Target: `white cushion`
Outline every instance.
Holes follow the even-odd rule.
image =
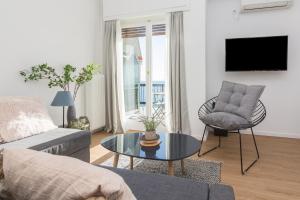
[[[49,115],[46,109],[38,98],[28,97],[0,97],[0,142],[3,143],[9,142],[17,140],[34,135],[51,130],[57,128],[54,124]]]

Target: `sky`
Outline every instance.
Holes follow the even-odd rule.
[[[163,81],[166,79],[165,76],[167,58],[166,53],[167,44],[166,43],[166,37],[167,36],[164,35],[160,36],[153,36],[152,39],[152,80],[155,81]],[[146,38],[144,37],[140,37],[139,39],[142,55],[144,60],[141,66],[141,81],[146,81]]]

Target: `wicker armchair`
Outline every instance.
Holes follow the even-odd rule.
[[[228,130],[221,127],[220,127],[205,123],[204,118],[209,114],[213,112],[217,98],[218,97],[214,97],[203,104],[200,108],[198,112],[199,119],[205,124],[205,128],[202,136],[200,148],[198,155],[200,157],[220,147],[221,147],[221,136],[219,136],[219,140],[218,145],[205,152],[201,154],[201,150],[203,142],[204,137],[208,126],[209,127],[216,129],[225,130],[230,132],[237,133],[239,134],[240,152],[241,172],[243,175],[258,161],[259,157],[259,153],[256,142],[255,137],[253,132],[253,128],[264,120],[266,116],[266,110],[264,104],[259,100],[255,109],[252,115],[252,118],[250,124],[249,122],[249,126],[241,128],[237,130]],[[244,130],[242,129],[250,129],[251,131],[257,155],[257,158],[244,170],[243,164],[242,145],[242,136],[240,132],[240,130]]]

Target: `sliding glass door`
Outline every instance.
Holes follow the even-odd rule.
[[[167,52],[166,48],[167,48],[166,28],[165,24],[155,24],[157,25],[152,25],[152,36],[151,40],[152,50],[152,54],[151,56],[152,60],[151,67],[152,65],[151,72],[151,79],[150,84],[152,87],[151,92],[152,90],[152,94],[150,94],[152,98],[152,107],[150,108],[152,113],[156,110],[161,109],[165,112],[166,96],[166,90],[167,68]]]
[[[161,22],[157,22],[147,21],[147,22],[134,25],[134,24],[122,28],[123,48],[123,77],[125,110],[127,115],[131,115],[138,112],[145,115],[150,116],[159,109],[164,111],[166,102],[166,93],[167,67],[167,47],[166,24]]]
[[[123,46],[123,74],[124,96],[125,110],[127,114],[132,113],[138,111],[143,114],[146,114],[146,92],[147,92],[145,87],[146,83],[146,34],[145,36],[146,27],[135,27],[131,28],[122,28]]]

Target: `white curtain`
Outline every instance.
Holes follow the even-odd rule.
[[[114,133],[123,133],[124,131],[123,127],[124,111],[123,93],[122,74],[122,54],[120,38],[121,35],[119,31],[119,22],[115,20],[110,21],[106,21],[104,28],[104,37],[103,39],[104,43],[103,56],[103,60],[105,80],[105,94],[106,110],[105,114],[106,120],[106,131]]]
[[[170,126],[172,132],[175,132],[187,134],[191,134],[190,127],[188,111],[186,92],[185,62],[184,47],[184,33],[183,16],[183,12],[174,12],[170,14],[169,39],[169,82],[168,86],[169,90],[169,98]]]

